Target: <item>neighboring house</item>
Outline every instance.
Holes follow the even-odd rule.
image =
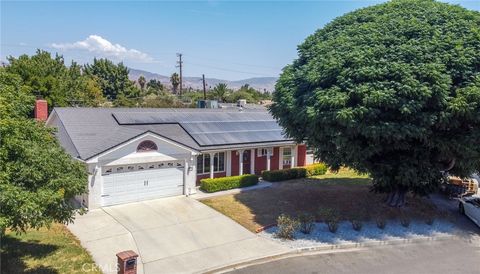
[[[58,128],[57,138],[68,153],[88,166],[88,194],[78,198],[84,205],[93,208],[169,196],[194,194],[201,178],[213,178],[243,174],[259,174],[264,170],[274,170],[306,165],[306,145],[296,143],[284,137],[282,129],[265,109],[238,110],[234,108],[226,109],[157,109],[135,108],[54,108],[47,121],[46,125]],[[37,101],[36,116],[40,119],[46,116],[45,102]]]

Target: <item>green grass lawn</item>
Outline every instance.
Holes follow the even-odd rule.
[[[76,237],[63,225],[54,223],[50,229],[44,228],[37,230],[28,230],[27,233],[17,235],[15,232],[7,231],[6,235],[1,240],[1,273],[102,273],[92,264],[94,263],[90,255],[80,244]],[[88,269],[88,272],[83,271]]]
[[[359,174],[354,171],[350,169],[345,168],[341,168],[338,172],[331,172],[329,169],[325,175],[320,175],[311,177],[305,180],[315,179],[319,183],[326,185],[370,185],[371,181],[368,175],[364,174]]]
[[[342,169],[337,173],[328,172],[324,175],[309,178],[297,179],[273,183],[272,187],[202,200],[202,202],[234,220],[251,231],[255,231],[257,228],[274,223],[280,214],[287,214],[291,216],[297,216],[302,213],[309,213],[315,215],[317,219],[321,219],[320,210],[327,208],[335,209],[338,213],[341,220],[347,220],[354,218],[366,221],[381,216],[386,219],[399,218],[400,214],[406,213],[413,218],[420,218],[426,213],[435,214],[435,207],[428,199],[409,195],[407,199],[407,205],[403,212],[396,208],[392,208],[385,205],[384,201],[385,195],[377,194],[370,191],[371,179],[366,175],[358,174],[348,169]]]

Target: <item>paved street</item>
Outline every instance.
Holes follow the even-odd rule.
[[[244,268],[230,273],[260,273],[264,274],[295,273],[354,273],[383,274],[387,273],[398,274],[416,274],[441,273],[456,274],[480,273],[480,246],[478,242],[474,244],[468,243],[462,240],[449,240],[429,243],[389,246],[325,254],[319,254],[289,258]]]

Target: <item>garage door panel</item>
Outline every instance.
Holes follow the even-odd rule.
[[[158,198],[171,196],[182,195],[183,193],[183,168],[164,168],[160,169],[136,171],[132,172],[116,173],[103,176],[102,199],[101,206],[105,206]]]

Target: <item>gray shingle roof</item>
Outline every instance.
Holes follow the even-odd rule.
[[[290,144],[294,142],[285,138],[280,127],[267,111],[260,109],[240,112],[234,109],[159,109],[137,108],[55,108],[54,110],[66,131],[59,130],[58,137],[61,143],[72,156],[86,160],[107,150],[147,132],[152,132],[183,145],[201,152],[210,150],[249,147],[266,143],[279,144]]]

